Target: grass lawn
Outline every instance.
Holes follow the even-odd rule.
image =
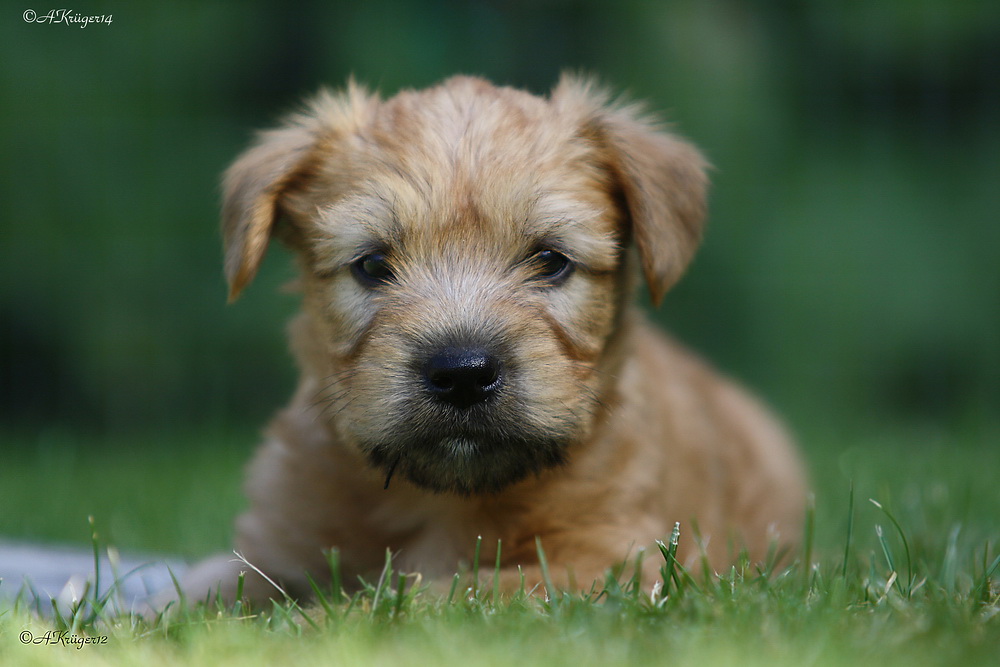
[[[456,586],[451,600],[397,585],[400,577],[389,569],[365,591],[342,601],[326,590],[320,603],[306,610],[285,606],[250,616],[244,610],[207,608],[152,622],[85,607],[56,619],[36,619],[21,607],[0,608],[0,664],[230,664],[288,662],[307,664],[490,664],[601,665],[635,663],[750,665],[1000,665],[1000,447],[1000,429],[971,427],[957,432],[896,428],[839,438],[803,436],[816,492],[813,538],[790,567],[776,570],[746,562],[723,573],[669,571],[669,557],[646,555],[663,560],[667,583],[653,599],[634,590],[627,571],[594,595],[513,596],[494,599],[490,572],[481,573],[482,586],[473,592],[468,578]],[[120,551],[163,552],[191,558],[228,548],[231,518],[243,505],[239,490],[242,465],[254,443],[252,433],[159,438],[139,442],[96,442],[55,434],[32,438],[6,437],[0,477],[4,508],[0,516],[0,536],[88,544],[90,537],[89,514],[94,517],[100,545],[115,545]],[[37,638],[65,629],[66,644],[36,645],[18,640],[25,630]],[[106,644],[72,644],[86,635]]]

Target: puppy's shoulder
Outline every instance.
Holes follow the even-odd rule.
[[[647,435],[647,460],[653,460],[659,453],[670,470],[681,468],[697,477],[698,471],[707,475],[703,481],[706,485],[721,484],[718,493],[735,505],[727,510],[749,521],[755,517],[764,517],[784,525],[786,535],[791,535],[804,503],[806,488],[805,469],[788,432],[767,406],[736,381],[722,374],[689,348],[650,323],[641,320],[634,323],[631,335],[634,354],[626,361],[620,385],[630,412],[633,433]]]
[[[649,413],[663,419],[685,425],[685,429],[699,431],[696,440],[702,443],[717,443],[724,449],[732,450],[735,442],[747,450],[768,451],[771,455],[791,453],[790,439],[782,425],[766,406],[735,380],[723,374],[693,350],[640,315],[632,321],[629,346],[634,352],[626,362],[622,375],[625,387],[632,386],[633,400],[646,404]]]

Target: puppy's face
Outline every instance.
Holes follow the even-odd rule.
[[[612,367],[605,353],[627,293],[626,246],[634,239],[656,298],[679,276],[699,237],[704,184],[699,156],[689,146],[644,124],[627,110],[609,110],[587,84],[565,80],[548,100],[461,77],[427,91],[403,93],[384,103],[353,87],[341,96],[321,96],[306,113],[267,135],[228,171],[224,226],[227,242],[227,268],[233,296],[251,279],[278,217],[277,233],[297,252],[302,266],[305,320],[300,348],[306,373],[320,385],[324,414],[345,441],[361,450],[373,466],[434,491],[493,492],[564,460],[587,435]]]

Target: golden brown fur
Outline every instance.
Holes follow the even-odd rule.
[[[521,566],[529,586],[540,582],[534,538],[540,537],[557,584],[587,587],[610,566],[668,536],[676,520],[682,524],[681,557],[689,560],[696,552],[690,526],[696,520],[712,563],[722,568],[742,546],[761,559],[773,539],[794,544],[803,510],[804,486],[798,460],[781,429],[755,401],[649,325],[631,303],[636,259],[656,302],[682,274],[701,238],[706,184],[703,159],[693,147],[578,79],[566,76],[546,99],[458,76],[428,90],[404,92],[385,102],[352,83],[343,93],[324,93],[280,128],[266,133],[226,173],[223,224],[231,299],[252,280],[272,235],[291,246],[300,261],[303,310],[292,326],[292,344],[302,374],[290,406],[278,415],[248,472],[249,509],[237,522],[236,548],[257,567],[298,595],[308,592],[304,571],[320,579],[328,572],[322,550],[338,547],[346,581],[378,571],[389,547],[399,568],[445,579],[471,560],[477,536],[483,536],[483,562],[491,567],[501,540],[504,586],[515,587]],[[183,583],[188,596],[199,599],[216,586],[230,599],[242,564],[222,555],[195,568]],[[451,381],[440,383],[429,369],[485,363],[490,369],[458,403]],[[261,601],[275,593],[261,578],[248,577],[247,596]],[[480,355],[454,362],[453,351]]]

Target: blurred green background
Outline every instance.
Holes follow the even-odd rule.
[[[802,432],[903,424],[953,429],[997,422],[1000,410],[1000,3],[989,0],[777,1],[700,0],[652,1],[280,2],[253,0],[241,2],[81,2],[71,8],[81,14],[112,14],[111,25],[31,24],[10,4],[0,20],[0,434],[18,434],[6,446],[29,447],[47,432],[147,443],[155,433],[258,429],[291,392],[295,374],[284,343],[284,323],[297,304],[278,289],[293,273],[281,249],[271,252],[261,277],[235,306],[226,306],[217,227],[218,175],[258,128],[267,126],[322,84],[341,85],[350,74],[389,95],[402,87],[421,87],[460,71],[544,93],[564,69],[582,69],[660,111],[706,152],[714,166],[709,232],[694,266],[657,315],[679,337],[767,397]]]

